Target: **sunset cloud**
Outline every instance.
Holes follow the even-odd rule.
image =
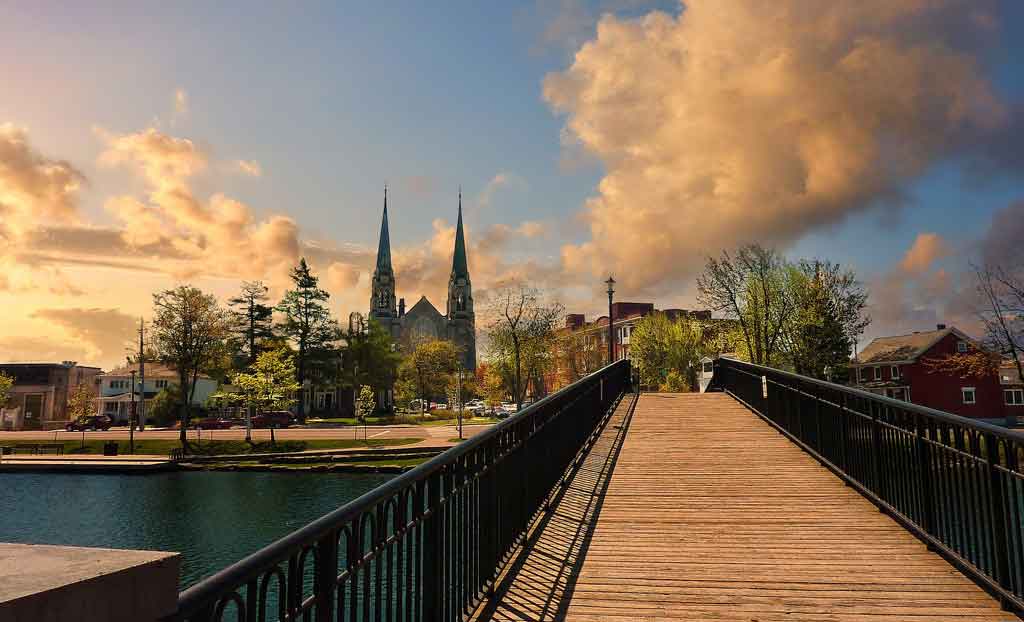
[[[691,278],[709,254],[747,241],[783,246],[816,229],[900,197],[906,186],[943,158],[977,151],[1013,123],[1011,111],[997,96],[985,74],[982,57],[998,23],[997,2],[967,0],[826,2],[792,0],[755,4],[744,0],[690,0],[678,17],[655,11],[636,21],[606,15],[598,24],[596,37],[583,45],[566,71],[546,77],[543,95],[555,111],[564,114],[571,139],[600,160],[607,172],[582,212],[591,239],[563,247],[565,269],[587,275],[621,274],[627,287],[649,289]]]
[[[77,202],[80,189],[85,183],[85,176],[67,161],[48,158],[37,152],[29,142],[27,130],[9,123],[0,123],[0,238],[22,234],[30,221],[38,218],[66,221],[77,220]]]
[[[239,160],[235,163],[238,171],[244,175],[252,177],[261,177],[264,171],[258,161],[252,160]]]
[[[935,233],[920,233],[916,238],[912,245],[904,255],[899,267],[905,272],[910,274],[919,275],[928,271],[934,262],[950,254],[950,248],[948,244],[942,237]]]

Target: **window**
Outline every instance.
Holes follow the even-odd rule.
[[[959,341],[958,343],[957,341],[957,352],[962,353],[966,353],[968,350],[967,343],[963,341]]]
[[[1004,401],[1006,405],[1024,405],[1024,389],[1004,389]]]
[[[881,367],[877,366],[873,368],[874,370],[874,380],[881,380],[882,378],[882,374]]]
[[[155,383],[155,387],[159,389],[166,388],[168,384],[168,380],[156,380]]]
[[[860,382],[864,382],[866,379],[865,368],[861,367],[857,367],[857,380]]]
[[[703,365],[703,372],[708,373],[713,373],[714,366],[713,362],[705,362]]]
[[[908,402],[909,400],[907,389],[903,387],[895,388],[886,389],[886,396],[901,401]]]
[[[964,404],[976,404],[976,392],[974,387],[962,387],[962,400]]]
[[[896,379],[900,378],[900,367],[896,365],[892,365],[894,366],[891,366],[891,377],[892,379]]]

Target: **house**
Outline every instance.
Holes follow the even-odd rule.
[[[152,401],[161,390],[178,385],[178,374],[175,369],[158,363],[145,363],[145,385],[142,386],[139,365],[135,364],[122,367],[100,375],[98,381],[97,413],[109,415],[117,424],[128,424],[131,401],[137,401],[144,394],[147,412]],[[192,406],[204,406],[211,395],[217,390],[217,382],[208,376],[200,375],[196,380],[196,385],[191,401]]]
[[[850,364],[850,382],[858,388],[899,400],[906,401],[963,416],[1001,424],[1017,417],[1024,408],[1016,403],[1018,385],[1011,382],[1012,376],[1008,374],[1005,382],[996,374],[965,378],[954,371],[937,370],[929,363],[953,354],[964,354],[983,349],[980,344],[958,329],[940,324],[934,330],[874,339]]]
[[[48,430],[64,428],[68,421],[67,409],[68,399],[78,387],[84,386],[95,394],[96,378],[101,372],[101,368],[79,365],[74,361],[66,361],[59,363],[16,363],[0,364],[0,371],[14,378],[14,384],[6,404],[0,404],[0,430]]]

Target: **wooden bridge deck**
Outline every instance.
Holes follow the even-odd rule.
[[[476,620],[567,620],[579,622],[648,620],[841,621],[1007,621],[1019,618],[1000,609],[996,601],[775,430],[728,396],[720,394],[642,394],[630,420],[625,403],[551,511],[542,519],[501,580],[494,598],[474,616]]]

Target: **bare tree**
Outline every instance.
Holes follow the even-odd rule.
[[[539,385],[542,376],[552,362],[556,338],[555,329],[564,309],[560,303],[544,301],[538,290],[522,285],[511,285],[493,292],[487,312],[490,320],[485,331],[493,364],[507,369],[511,380],[510,393],[520,409],[525,398],[529,380],[533,380],[535,385]]]
[[[229,325],[226,314],[219,306],[215,297],[193,287],[184,285],[154,294],[154,316],[152,328],[153,341],[161,361],[175,368],[178,374],[182,398],[179,415],[181,425],[180,440],[184,448],[188,444],[186,435],[197,378],[200,373],[218,360],[222,353],[222,342],[228,333]]]
[[[985,328],[984,345],[1003,356],[1008,358],[1015,364],[1019,379],[1024,383],[1024,369],[1022,369],[1022,357],[1024,357],[1024,271],[1019,270],[1015,271],[1004,266],[986,264],[980,267],[975,266],[978,293],[984,307],[979,313]]]
[[[774,250],[751,244],[739,248],[733,256],[725,250],[719,259],[709,257],[704,271],[698,278],[699,301],[712,310],[738,320],[752,363],[767,365],[775,363],[781,350],[784,327],[792,309],[792,300],[787,293],[784,259]]]

